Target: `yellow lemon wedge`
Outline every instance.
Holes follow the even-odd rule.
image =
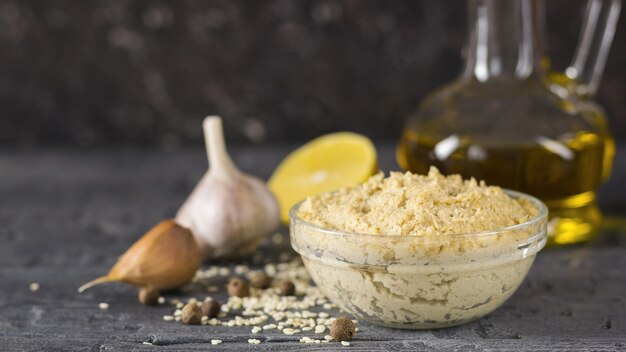
[[[376,149],[371,141],[366,137],[352,132],[338,132],[316,138],[290,153],[279,165],[267,183],[279,202],[282,220],[286,225],[289,221],[289,211],[293,205],[309,196],[336,190],[340,188],[354,186],[366,180],[378,170]]]

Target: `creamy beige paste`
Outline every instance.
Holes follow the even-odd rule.
[[[543,243],[529,243],[545,226],[545,222],[495,235],[471,235],[466,234],[493,230],[526,222],[538,214],[538,209],[527,199],[514,199],[497,187],[488,186],[473,179],[464,180],[458,175],[444,176],[432,167],[428,175],[392,172],[388,178],[379,173],[360,186],[307,198],[297,211],[297,216],[306,221],[291,221],[292,246],[300,253],[314,281],[340,307],[360,318],[376,324],[404,328],[431,328],[457,325],[480,317],[492,311],[505,301],[521,283]],[[341,235],[320,230],[316,227],[352,233]]]
[[[486,231],[522,223],[537,215],[537,209],[527,201],[514,199],[505,194],[500,187],[486,186],[484,182],[478,182],[474,179],[464,180],[458,175],[444,176],[433,166],[427,176],[408,173],[392,172],[387,179],[382,173],[372,177],[362,185],[308,198],[301,206],[298,214],[302,219],[324,228],[356,233],[367,234],[414,236],[460,234]]]

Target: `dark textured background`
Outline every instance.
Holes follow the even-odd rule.
[[[117,1],[4,1],[0,2],[0,145],[25,147],[64,146],[157,145],[167,148],[200,142],[199,122],[205,114],[216,113],[225,116],[228,137],[244,141],[301,140],[334,130],[355,130],[376,138],[394,139],[398,136],[406,117],[429,91],[458,75],[462,62],[460,53],[466,34],[465,3],[461,1],[396,0],[296,1],[289,0]],[[626,21],[621,20],[598,99],[607,110],[613,130],[618,139],[626,140],[626,73]],[[573,52],[584,6],[583,1],[548,0],[549,51],[556,67],[562,69]]]

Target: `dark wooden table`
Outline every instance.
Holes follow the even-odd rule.
[[[134,289],[120,284],[101,286],[80,295],[75,290],[81,283],[106,272],[120,254],[140,235],[162,218],[171,217],[206,168],[206,158],[199,150],[168,153],[146,150],[136,150],[25,152],[7,151],[0,153],[0,351],[43,351],[226,350],[423,350],[427,351],[474,350],[556,351],[585,350],[626,351],[626,236],[620,216],[626,216],[626,149],[621,147],[613,177],[601,192],[601,204],[609,219],[607,228],[592,245],[542,251],[522,286],[505,305],[487,317],[461,327],[429,331],[408,331],[380,328],[362,323],[350,348],[335,344],[300,344],[297,336],[287,336],[275,330],[265,334],[260,345],[249,345],[247,339],[253,337],[249,328],[189,326],[163,321],[162,316],[172,312],[171,306],[145,307],[137,304]],[[235,158],[243,170],[266,178],[288,150],[290,146],[235,149]],[[391,144],[382,144],[380,154],[382,169],[396,169]],[[31,282],[40,283],[40,289],[34,293],[28,288]],[[98,302],[109,302],[109,310],[98,309]],[[211,346],[210,339],[223,339],[223,345]]]

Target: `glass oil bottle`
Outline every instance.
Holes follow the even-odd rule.
[[[460,78],[434,92],[421,103],[416,113],[410,117],[397,148],[397,160],[401,167],[416,173],[426,173],[432,164],[447,174],[459,173],[465,177],[474,177],[495,185],[528,193],[542,199],[549,207],[551,219],[550,240],[551,244],[571,244],[589,240],[601,224],[602,216],[596,204],[596,190],[610,175],[614,151],[614,142],[608,130],[603,110],[591,98],[596,90],[619,12],[619,1],[590,2],[590,6],[600,6],[595,13],[589,13],[583,28],[583,36],[572,64],[564,74],[548,73],[542,62],[546,61],[541,52],[540,2],[533,0],[469,0],[470,32],[465,68]]]

